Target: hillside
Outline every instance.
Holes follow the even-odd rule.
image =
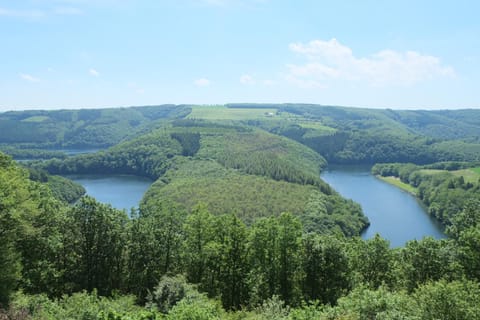
[[[104,148],[149,132],[153,129],[163,126],[162,121],[170,119],[183,119],[184,123],[201,120],[227,125],[246,125],[260,128],[275,134],[284,136],[306,145],[324,157],[329,163],[348,164],[373,164],[379,162],[411,162],[419,164],[433,163],[439,161],[475,161],[480,159],[480,110],[445,110],[437,111],[376,109],[298,104],[228,104],[213,106],[197,106],[171,105],[109,109],[11,112],[0,113],[0,128],[9,133],[0,137],[0,149],[18,158],[41,158],[66,157],[58,152],[45,149],[78,148]],[[44,149],[37,153],[38,148]]]
[[[443,161],[475,161],[480,159],[480,144],[478,140],[480,133],[480,110],[416,111],[377,109],[297,104],[229,104],[228,108],[246,110],[251,109],[257,112],[263,108],[274,116],[268,117],[255,117],[245,121],[274,133],[286,136],[310,147],[322,155],[331,163],[356,164],[373,164],[379,162],[411,162],[421,164]]]
[[[115,145],[125,138],[148,130],[156,120],[181,117],[189,113],[190,109],[184,106],[163,105],[157,106],[122,108],[66,110],[45,111],[41,110],[27,111],[13,111],[0,113],[0,128],[9,134],[0,135],[0,145],[4,144],[14,145],[20,148],[66,148],[70,147],[80,148],[105,147]]]
[[[290,212],[300,216],[307,229],[326,232],[340,231],[348,235],[359,234],[368,224],[359,207],[337,195],[319,176],[321,168],[325,165],[325,160],[311,149],[293,141],[249,126],[222,124],[196,120],[177,120],[166,124],[163,127],[129,141],[124,142],[105,151],[44,162],[37,162],[34,166],[45,169],[54,174],[102,173],[115,173],[143,175],[157,180],[148,191],[143,201],[146,206],[151,201],[167,200],[176,203],[182,208],[190,211],[200,203],[206,204],[209,210],[216,214],[235,213],[247,223],[251,223],[261,217],[278,215],[283,212]]]
[[[192,106],[189,116],[153,122],[117,144],[99,152],[32,162],[29,173],[0,152],[0,251],[5,259],[0,260],[0,307],[0,317],[20,314],[31,315],[33,319],[59,318],[134,319],[191,319],[200,314],[206,319],[365,319],[375,317],[425,319],[449,318],[476,319],[480,294],[478,239],[480,220],[478,213],[478,162],[446,162],[423,165],[405,163],[377,165],[373,172],[388,176],[395,176],[416,191],[431,213],[448,225],[449,239],[437,240],[430,238],[409,241],[404,248],[389,249],[389,242],[378,236],[365,241],[356,236],[369,224],[358,205],[341,197],[318,177],[327,161],[352,163],[399,159],[429,162],[443,157],[475,159],[477,142],[465,132],[459,140],[435,136],[435,130],[422,133],[406,120],[398,121],[387,115],[390,111],[332,107],[277,105],[250,105],[242,108]],[[147,176],[156,180],[144,197],[139,209],[132,212],[130,216],[85,196],[73,206],[63,202],[81,191],[61,178],[46,178],[41,168],[53,173],[123,173]],[[455,126],[468,122],[459,115]],[[471,127],[476,125],[472,114]]]

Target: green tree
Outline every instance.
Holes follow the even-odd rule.
[[[288,304],[294,304],[299,302],[299,296],[300,290],[299,286],[300,256],[301,248],[302,226],[298,218],[288,213],[282,213],[278,219],[279,227],[278,239],[279,255],[279,289],[280,297]]]
[[[184,228],[185,238],[183,252],[184,267],[187,275],[187,279],[193,283],[201,283],[205,276],[205,272],[207,261],[207,245],[215,240],[215,231],[216,219],[211,213],[207,211],[206,206],[202,205],[198,205],[187,218]]]
[[[442,280],[437,282],[433,282],[420,287],[413,296],[420,311],[420,315],[421,319],[430,320],[440,319],[445,320],[470,319],[480,319],[480,311],[478,305],[478,301],[480,301],[480,287],[478,282],[464,281],[457,281],[449,282]]]
[[[420,241],[414,240],[408,242],[405,247],[400,250],[398,264],[400,268],[397,273],[406,289],[410,292],[420,285],[432,281],[436,281],[445,278],[459,277],[455,273],[459,273],[461,268],[457,263],[458,256],[457,249],[450,240],[436,240],[430,237],[427,237]]]
[[[133,219],[129,234],[128,252],[129,288],[135,294],[142,300],[146,297],[147,293],[158,283],[163,275],[168,274],[175,274],[180,268],[180,251],[183,240],[183,227],[185,216],[184,212],[179,210],[171,204],[166,202],[151,201],[145,206],[141,206],[139,216]]]
[[[279,295],[279,251],[279,228],[278,219],[274,217],[270,217],[257,220],[251,229],[249,242],[250,244],[250,260],[251,270],[249,275],[249,279],[251,291],[251,304],[258,304],[274,295]]]
[[[317,300],[325,304],[335,304],[338,298],[344,295],[348,292],[350,285],[350,271],[348,265],[348,258],[346,253],[344,244],[339,240],[332,236],[307,235],[303,241],[302,267],[304,276],[303,280],[302,289],[305,300],[310,301]]]
[[[373,238],[366,240],[354,239],[350,245],[349,250],[350,263],[354,274],[354,279],[357,284],[363,283],[368,287],[374,289],[379,287],[383,284],[391,285],[393,280],[392,276],[393,260],[393,254],[389,247],[389,241],[382,238],[377,234]]]
[[[244,223],[236,215],[227,215],[218,217],[218,224],[221,228],[219,234],[221,266],[220,278],[220,290],[222,302],[225,308],[230,309],[238,309],[248,301],[248,296],[247,275],[249,271],[248,258],[248,231]]]
[[[72,208],[67,221],[70,227],[70,237],[67,246],[72,252],[67,253],[74,257],[67,269],[66,276],[76,290],[83,289],[90,291],[97,289],[100,295],[108,295],[114,290],[122,289],[125,257],[124,251],[126,242],[125,229],[128,221],[125,212],[117,210],[108,205],[99,203],[93,198],[86,196]]]

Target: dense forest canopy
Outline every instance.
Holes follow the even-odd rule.
[[[406,111],[291,104],[232,104],[223,106],[159,106],[110,109],[8,112],[0,114],[0,129],[7,134],[0,136],[0,148],[16,158],[50,159],[19,164],[0,152],[0,319],[379,319],[479,319],[480,282],[480,186],[480,110]],[[318,176],[327,163],[373,164],[372,172],[413,192],[447,228],[448,239],[438,240],[428,238],[408,242],[405,247],[392,249],[387,241],[378,236],[366,241],[357,237],[369,223],[359,205],[343,198]],[[128,214],[84,195],[84,188],[54,174],[119,173],[145,176],[155,180],[137,209]],[[67,147],[103,149],[93,153],[69,156],[54,150]]]

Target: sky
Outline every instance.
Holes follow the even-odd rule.
[[[480,1],[392,0],[147,0],[0,0],[0,111],[15,110],[107,107],[170,104],[219,104],[241,102],[274,103],[302,103],[400,109],[451,109],[480,107]]]

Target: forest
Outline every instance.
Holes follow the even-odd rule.
[[[309,105],[268,105],[234,104],[223,106],[167,106],[93,110],[12,112],[0,114],[1,129],[23,122],[19,131],[0,141],[2,150],[18,159],[38,149],[46,152],[31,162],[18,162],[0,152],[0,319],[400,319],[480,319],[480,197],[480,151],[480,112],[473,110],[445,111],[397,111]],[[326,164],[373,164],[372,173],[409,186],[434,217],[444,224],[448,238],[413,240],[400,248],[391,248],[388,241],[379,236],[363,241],[359,236],[369,223],[359,205],[342,197],[319,177]],[[75,173],[116,173],[140,175],[155,180],[138,207],[127,213],[84,195],[84,188],[60,176]],[[66,146],[102,148],[96,153],[69,156],[52,150]],[[52,138],[36,140],[42,133]]]

